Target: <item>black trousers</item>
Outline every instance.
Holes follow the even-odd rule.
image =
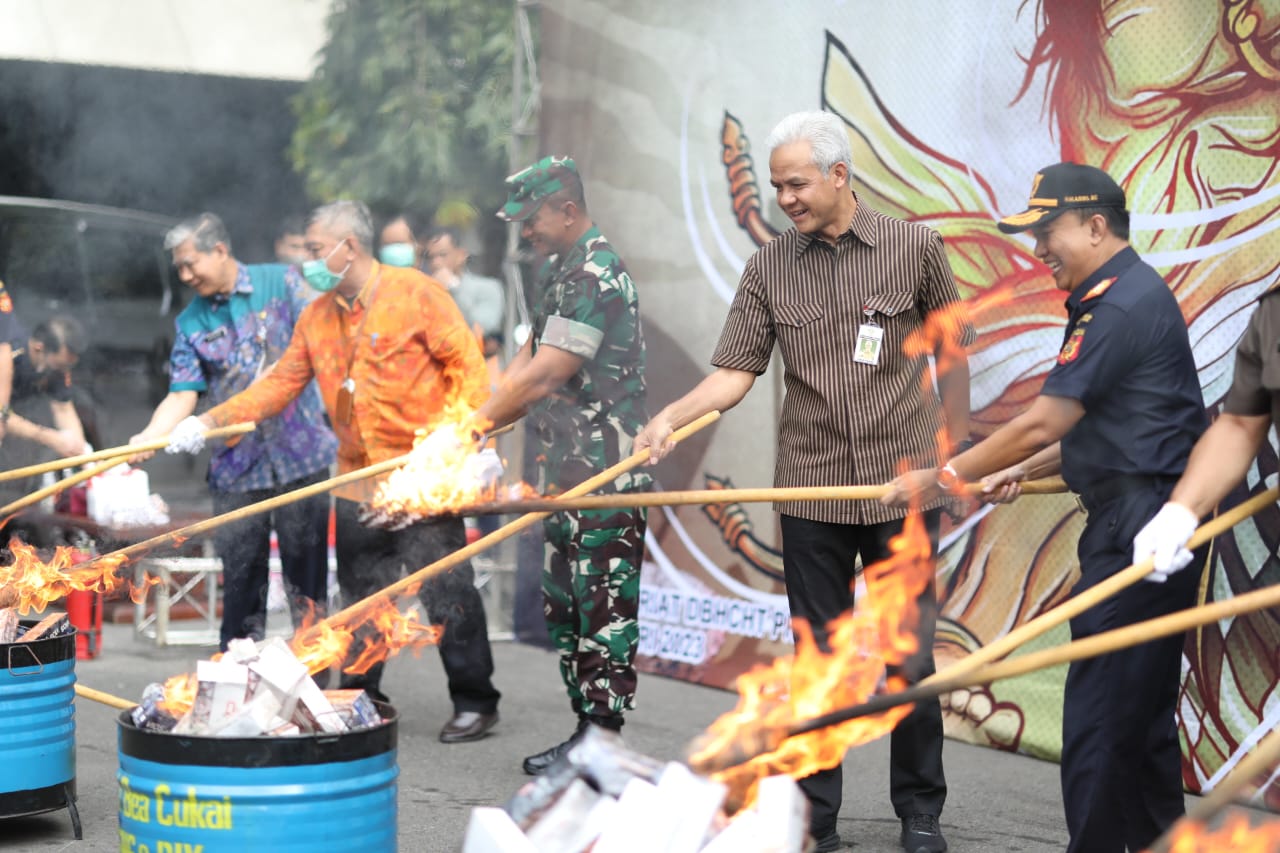
[[[1120,853],[1145,849],[1184,813],[1180,748],[1175,719],[1184,635],[1178,635],[1069,665],[1064,697],[1061,778],[1071,853]],[[1077,548],[1082,575],[1072,594],[1078,594],[1128,566],[1132,560],[1132,539],[1167,499],[1171,484],[1117,497],[1091,511]],[[1193,606],[1208,546],[1203,547],[1191,565],[1162,584],[1140,581],[1070,621],[1074,640]]]
[[[785,515],[781,517],[785,583],[792,616],[810,620],[819,644],[826,642],[823,626],[852,607],[855,557],[861,556],[864,565],[870,565],[890,555],[889,540],[902,531],[902,520],[872,525],[850,525],[816,522]],[[940,703],[936,700],[920,703],[892,732],[890,746],[890,788],[892,805],[899,818],[918,813],[940,816],[947,793],[942,761],[943,730]],[[799,784],[811,803],[811,833],[818,838],[835,830],[842,797],[842,768],[838,766],[799,780]],[[937,610],[934,588],[931,583],[917,600],[920,611],[919,628],[920,650],[899,669],[913,683],[934,673],[933,641]],[[932,510],[924,514],[926,527],[936,553],[941,510]]]
[[[213,535],[214,547],[223,564],[223,614],[220,632],[220,649],[225,652],[229,640],[242,637],[263,638],[265,629],[271,529],[276,530],[282,571],[294,624],[299,625],[313,610],[322,616],[326,605],[328,569],[327,538],[329,495],[320,494],[220,527]],[[328,474],[323,470],[281,486],[245,492],[212,491],[212,503],[215,514],[223,514],[320,481]]]
[[[399,531],[376,529],[359,524],[355,502],[339,498],[335,502],[335,526],[338,581],[347,605],[399,580],[406,571],[411,573],[465,547],[465,529],[461,517],[423,521]],[[469,560],[423,581],[418,594],[426,610],[426,622],[444,627],[439,650],[455,712],[472,711],[489,714],[496,710],[500,694],[490,681],[494,670],[483,603],[474,583],[474,572]],[[379,689],[384,664],[378,663],[361,675],[342,674],[341,687]],[[358,654],[363,633],[358,630],[348,663]]]

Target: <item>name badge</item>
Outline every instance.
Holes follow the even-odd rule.
[[[872,323],[865,323],[859,326],[854,358],[855,362],[874,366],[878,366],[884,335],[884,329]]]

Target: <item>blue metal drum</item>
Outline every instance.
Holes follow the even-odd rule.
[[[6,769],[0,776],[0,818],[24,816],[68,807],[76,839],[81,838],[81,828],[75,805],[76,787],[74,696],[76,640],[74,629],[64,635],[25,643],[0,644],[0,761]],[[21,624],[29,628],[37,622],[25,620]]]
[[[120,714],[118,730],[120,768],[118,773],[120,850],[135,853],[215,853],[222,851],[358,851],[362,853],[397,850],[397,727],[395,710],[382,703],[378,708],[386,722],[379,726],[338,735],[232,738],[185,736],[137,729],[128,712]]]

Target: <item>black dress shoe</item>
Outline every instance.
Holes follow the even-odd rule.
[[[457,712],[445,725],[440,732],[439,739],[442,743],[460,743],[478,740],[484,737],[496,724],[500,718],[497,710],[488,714],[472,711]]]
[[[537,754],[526,757],[521,765],[526,774],[535,776],[540,775],[576,745],[585,735],[589,727],[589,722],[585,719],[581,719],[575,732],[569,739]]]

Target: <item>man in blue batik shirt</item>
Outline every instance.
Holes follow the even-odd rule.
[[[215,406],[241,391],[267,371],[287,348],[296,322],[309,300],[297,269],[277,264],[243,265],[232,254],[229,236],[220,218],[204,212],[172,228],[164,242],[180,278],[197,296],[176,319],[176,337],[170,360],[170,392],[155,411],[148,426],[130,442],[144,442],[167,436],[177,424],[194,414],[201,393]],[[240,637],[262,638],[265,626],[270,532],[274,526],[295,625],[313,608],[323,608],[327,598],[327,539],[329,496],[323,493],[217,529],[214,546],[223,563],[224,589],[220,646],[225,651],[229,640]],[[326,424],[320,395],[313,384],[280,414],[260,422],[255,431],[214,449],[207,475],[215,513],[222,514],[323,480],[335,458],[337,440]]]

